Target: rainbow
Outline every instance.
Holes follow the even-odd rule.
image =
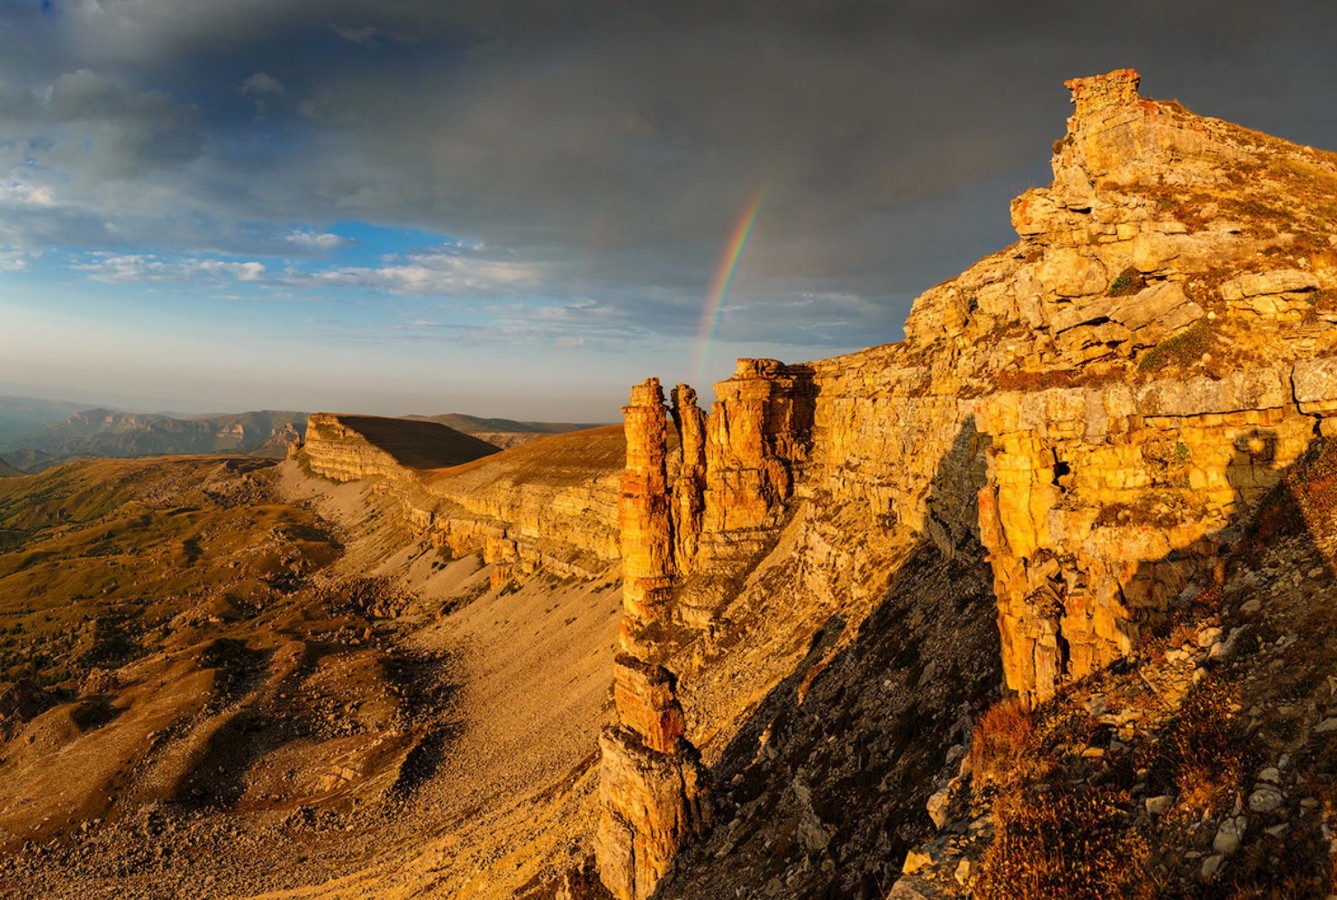
[[[767,186],[763,185],[754,192],[733,228],[701,313],[696,361],[694,369],[694,381],[699,382],[718,321],[720,309],[728,291],[767,193]]]

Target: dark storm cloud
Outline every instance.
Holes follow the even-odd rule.
[[[0,3],[0,184],[0,249],[58,241],[117,249],[114,244],[257,253],[254,223],[272,222],[275,256],[291,252],[293,227],[318,230],[342,218],[418,226],[482,242],[546,273],[542,291],[557,300],[593,298],[651,329],[691,332],[723,244],[749,196],[764,186],[768,195],[721,329],[727,335],[810,326],[832,345],[893,338],[913,294],[1010,240],[1005,200],[1046,176],[1048,149],[1068,114],[1062,79],[1130,64],[1142,68],[1149,96],[1176,96],[1193,108],[1311,143],[1337,147],[1337,121],[1327,95],[1337,80],[1337,3],[1100,3],[971,0],[840,3],[387,2],[268,0],[92,0],[39,6]]]

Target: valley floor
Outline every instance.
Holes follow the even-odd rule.
[[[62,469],[69,486],[50,485],[51,522],[14,520],[35,498],[0,497],[11,548],[0,560],[0,611],[39,620],[62,608],[93,623],[105,646],[65,648],[52,634],[46,675],[52,708],[17,726],[0,747],[0,832],[10,849],[0,860],[0,894],[30,897],[388,896],[411,895],[507,897],[542,886],[558,869],[581,865],[596,818],[594,736],[609,717],[608,680],[619,621],[620,597],[614,581],[561,583],[550,577],[494,586],[476,556],[453,560],[407,537],[394,505],[361,484],[339,485],[306,474],[293,461],[271,466],[212,459],[98,463],[85,473]],[[130,596],[58,592],[59,578],[42,592],[13,580],[40,563],[88,572],[80,559],[93,532],[117,542],[114,559]],[[167,585],[167,549],[185,545],[193,556],[194,585]],[[71,525],[68,499],[116,489],[123,493]]]

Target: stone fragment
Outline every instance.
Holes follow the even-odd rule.
[[[1203,881],[1211,881],[1216,878],[1224,861],[1224,856],[1220,854],[1214,854],[1203,859],[1200,869],[1200,875]]]
[[[1257,787],[1249,798],[1249,809],[1254,812],[1263,813],[1274,811],[1280,807],[1284,799],[1283,794],[1274,786],[1265,784]]]
[[[1213,841],[1213,850],[1220,854],[1230,855],[1236,852],[1247,830],[1247,818],[1243,816],[1226,817],[1220,825]]]
[[[1337,357],[1327,357],[1317,359],[1305,360],[1296,364],[1291,375],[1295,400],[1299,403],[1302,412],[1311,413],[1337,412]]]
[[[1098,259],[1085,255],[1075,248],[1064,247],[1054,249],[1047,253],[1041,263],[1037,274],[1044,285],[1059,296],[1068,297],[1090,296],[1103,293],[1110,282],[1104,266]]]
[[[1163,815],[1170,807],[1174,801],[1174,797],[1170,795],[1161,795],[1154,797],[1149,797],[1144,802],[1146,810],[1150,815],[1157,816]]]
[[[1160,381],[1147,384],[1137,391],[1137,410],[1141,416],[1181,417],[1231,413],[1246,410],[1262,410],[1282,407],[1290,403],[1290,381],[1275,369],[1250,369],[1235,370],[1219,380],[1203,377],[1174,381]]]
[[[902,870],[903,874],[913,874],[934,863],[933,858],[929,852],[916,849],[912,849],[907,853]]]
[[[648,747],[662,753],[670,753],[676,751],[685,733],[685,725],[681,708],[675,696],[675,681],[672,675],[661,666],[651,664],[624,653],[618,655],[614,662],[614,699],[620,722],[638,734]]]
[[[1223,298],[1228,301],[1237,301],[1258,296],[1317,290],[1320,286],[1316,277],[1310,272],[1297,269],[1281,269],[1262,273],[1247,273],[1222,283],[1220,290]]]

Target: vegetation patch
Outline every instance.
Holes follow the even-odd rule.
[[[1179,711],[1168,723],[1146,761],[1150,793],[1174,793],[1181,808],[1194,812],[1222,812],[1233,800],[1236,792],[1246,787],[1246,779],[1256,764],[1245,730],[1237,715],[1240,703],[1238,689],[1216,678],[1207,678],[1188,692]]]
[[[1107,296],[1120,297],[1135,295],[1146,287],[1146,281],[1142,274],[1135,268],[1130,266],[1121,271],[1111,284]]]
[[[1147,874],[1151,847],[1145,833],[1125,827],[1133,801],[1126,791],[1106,786],[1055,792],[1040,784],[1028,791],[1002,798],[994,807],[998,822],[995,839],[982,860],[981,875],[974,896],[985,898],[1053,897],[1148,898],[1158,895]]]
[[[982,782],[998,781],[1017,772],[1024,762],[1033,757],[1039,739],[1034,712],[1025,708],[1016,697],[1004,699],[990,707],[980,718],[975,727],[972,742],[972,770],[976,779]]]
[[[1214,333],[1212,328],[1207,322],[1199,322],[1186,330],[1166,339],[1146,353],[1138,363],[1139,370],[1145,372],[1157,372],[1173,365],[1187,366],[1199,362],[1204,354],[1209,353],[1212,347]]]

